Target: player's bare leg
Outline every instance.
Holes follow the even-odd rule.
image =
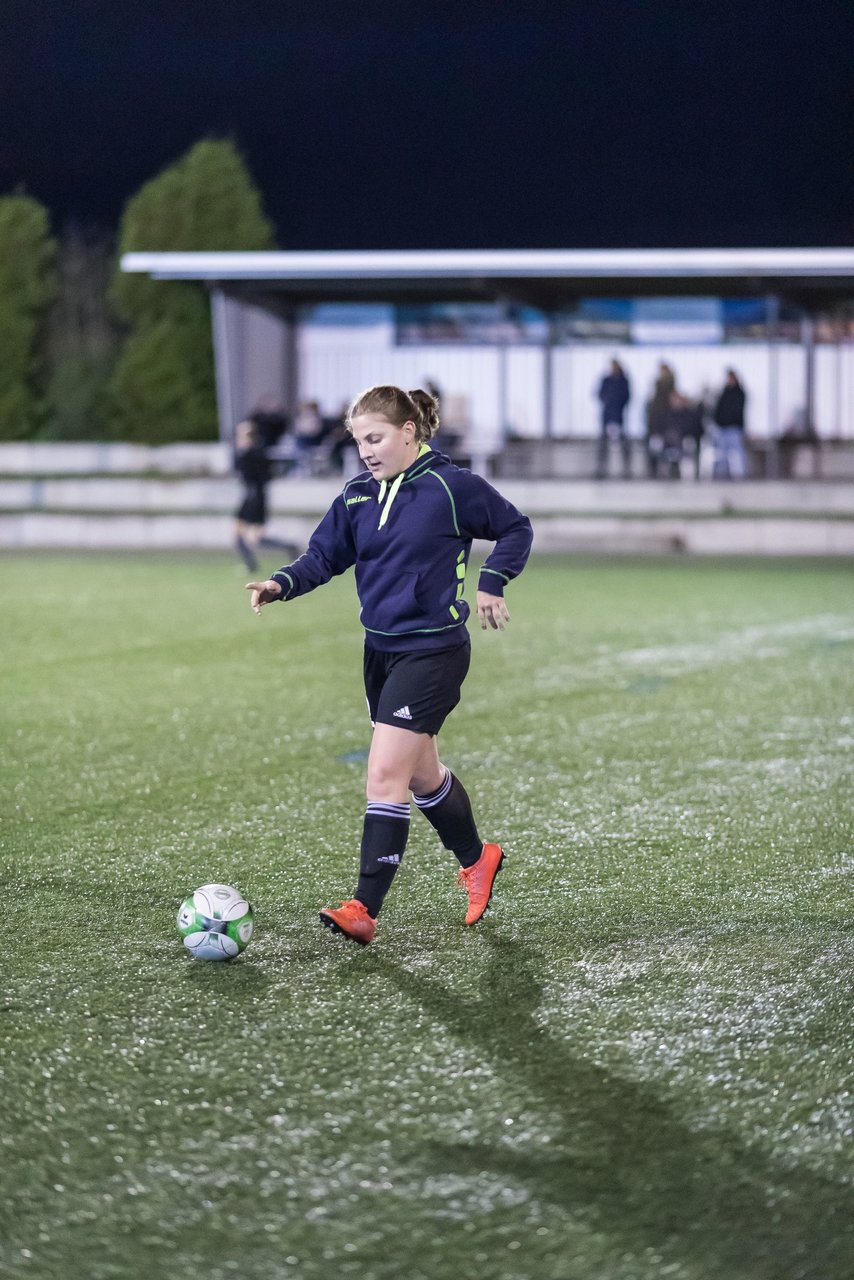
[[[335,908],[325,909],[320,912],[321,922],[327,927],[365,945],[371,941],[376,927],[376,918],[402,859],[408,837],[410,812],[409,782],[430,740],[429,735],[379,723],[374,728],[368,764],[367,801],[361,850],[359,882],[353,898]]]

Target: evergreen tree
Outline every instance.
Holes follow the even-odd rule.
[[[117,266],[110,293],[117,311],[129,328],[112,383],[116,434],[122,438],[150,442],[216,439],[217,423],[210,313],[205,289],[192,283],[153,281],[142,275],[123,274]],[[133,251],[258,250],[274,247],[273,229],[262,211],[260,198],[243,161],[232,141],[207,139],[142,187],[125,208],[119,234],[118,255]]]
[[[0,440],[27,439],[35,432],[44,416],[44,372],[43,351],[45,319],[55,292],[54,261],[57,247],[50,234],[47,210],[38,202],[24,194],[0,197],[0,385]]]
[[[59,243],[58,262],[58,294],[48,322],[47,345],[49,419],[39,433],[42,439],[61,440],[105,439],[111,432],[108,389],[118,350],[119,332],[108,306],[107,297],[115,250],[114,236],[103,227],[70,222],[63,230]]]

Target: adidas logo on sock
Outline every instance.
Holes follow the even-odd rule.
[[[387,856],[381,856],[376,859],[377,863],[382,863],[396,865],[400,864],[400,856],[396,855],[389,855]]]
[[[394,717],[411,720],[412,718],[408,704],[393,712]]]

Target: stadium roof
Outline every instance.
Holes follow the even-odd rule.
[[[133,252],[121,257],[123,271],[145,273],[158,280],[194,280],[274,306],[330,301],[509,301],[555,310],[581,297],[680,294],[728,296],[778,294],[811,307],[854,296],[854,248],[816,248],[808,249],[556,250],[472,250],[280,252]]]

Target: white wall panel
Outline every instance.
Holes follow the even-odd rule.
[[[302,326],[299,335],[301,396],[319,400],[323,413],[336,413],[358,390],[377,383],[392,382],[411,387],[435,379],[445,396],[467,405],[471,436],[484,445],[498,444],[501,433],[501,387],[505,386],[507,425],[520,435],[539,436],[545,432],[544,350],[534,347],[508,347],[504,356],[498,347],[438,346],[396,347],[393,325],[387,323],[368,326]],[[644,407],[654,385],[658,365],[663,359],[674,368],[678,387],[691,397],[717,395],[728,366],[736,368],[748,392],[747,429],[758,438],[767,438],[797,421],[805,406],[806,356],[798,344],[779,344],[773,356],[767,344],[642,346],[586,343],[552,349],[553,426],[555,435],[588,436],[597,433],[600,416],[596,389],[613,356],[622,361],[633,387],[628,416],[629,432],[638,439],[644,435]],[[815,366],[816,424],[821,435],[854,439],[854,345],[817,346]],[[777,422],[770,422],[774,398],[771,381],[776,366]],[[501,358],[506,360],[504,382],[501,375]]]

